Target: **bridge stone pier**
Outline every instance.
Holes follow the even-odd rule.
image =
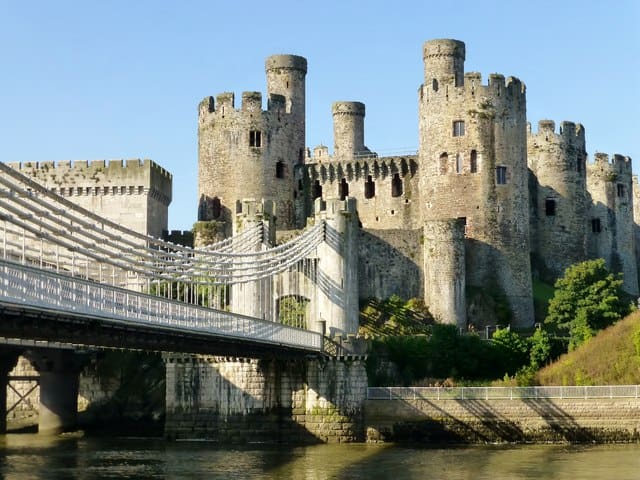
[[[24,354],[40,374],[40,395],[38,429],[39,434],[55,434],[74,429],[77,423],[79,375],[88,360],[88,355],[65,349],[43,349],[35,351],[29,351]]]
[[[20,354],[20,350],[4,346],[0,352],[0,434],[6,433],[7,427],[7,395],[8,375],[17,363]]]
[[[336,443],[364,441],[364,423],[363,406],[366,399],[367,381],[364,355],[351,355],[335,358],[279,359],[274,358],[254,359],[207,356],[166,355],[166,408],[165,435],[172,439],[201,438],[230,443],[264,442],[273,443]]]

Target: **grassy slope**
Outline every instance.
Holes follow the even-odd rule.
[[[540,385],[596,385],[619,384],[640,384],[640,357],[637,353],[632,339],[635,332],[640,331],[640,312],[635,312],[602,332],[574,351],[562,356],[554,363],[539,371],[537,376]]]

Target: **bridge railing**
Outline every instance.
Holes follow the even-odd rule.
[[[601,398],[640,398],[640,385],[612,385],[608,386],[545,386],[523,387],[369,387],[367,398],[371,400],[484,400],[489,401],[493,400],[518,399],[578,399]]]
[[[240,338],[262,343],[279,345],[313,351],[322,351],[322,337],[320,333],[287,326],[279,323],[192,305],[115,287],[3,260],[0,260],[0,302],[21,305],[52,312],[97,317],[106,322],[136,324],[178,331],[198,332],[218,337]]]

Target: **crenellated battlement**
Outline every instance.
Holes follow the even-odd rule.
[[[284,95],[273,93],[268,95],[267,109],[263,111],[262,93],[255,91],[246,91],[241,93],[241,103],[240,108],[236,108],[235,101],[235,94],[231,92],[225,92],[218,94],[215,98],[211,96],[206,97],[199,103],[199,116],[200,122],[203,122],[212,115],[216,115],[223,118],[227,115],[247,114],[252,115],[259,113],[275,112],[279,115],[286,111],[286,99]]]
[[[556,123],[552,120],[545,119],[538,122],[537,132],[532,132],[532,127],[530,122],[527,123],[527,132],[529,139],[529,143],[533,142],[534,146],[540,146],[546,144],[563,144],[577,148],[582,151],[585,150],[586,143],[585,138],[585,130],[582,124],[569,121],[561,121],[558,131],[556,128]]]
[[[464,84],[456,86],[455,88],[468,88],[472,93],[476,93],[476,88],[484,88],[490,90],[508,89],[516,93],[525,93],[526,89],[526,85],[519,78],[512,76],[505,77],[503,74],[495,73],[490,74],[486,84],[483,84],[482,74],[479,72],[464,72]]]
[[[370,176],[374,179],[384,178],[398,174],[402,177],[413,176],[417,171],[417,167],[416,156],[381,157],[374,156],[364,158],[360,158],[356,157],[350,160],[332,161],[324,161],[321,163],[311,163],[307,164],[309,175],[312,180],[318,180],[322,183],[338,181],[345,177],[348,181],[359,180],[365,181]]]
[[[95,160],[91,161],[83,160],[70,161],[8,162],[7,165],[37,181],[46,187],[62,195],[91,195],[124,194],[130,195],[148,193],[166,205],[170,204],[172,193],[172,176],[168,171],[149,159],[129,159],[125,160]]]
[[[594,156],[594,161],[587,164],[587,169],[591,172],[610,173],[620,175],[625,175],[632,176],[632,160],[630,157],[619,154],[615,154],[610,157],[607,153],[596,152]]]

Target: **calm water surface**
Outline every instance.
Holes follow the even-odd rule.
[[[159,439],[45,438],[30,434],[0,436],[0,477],[6,480],[55,479],[288,479],[314,480],[333,479],[371,480],[378,479],[431,479],[466,480],[537,479],[580,480],[597,479],[640,480],[640,445],[584,446],[489,446],[454,448],[411,448],[387,445],[323,445],[307,447],[276,447],[257,445],[244,448],[224,447],[205,442],[167,442]]]

